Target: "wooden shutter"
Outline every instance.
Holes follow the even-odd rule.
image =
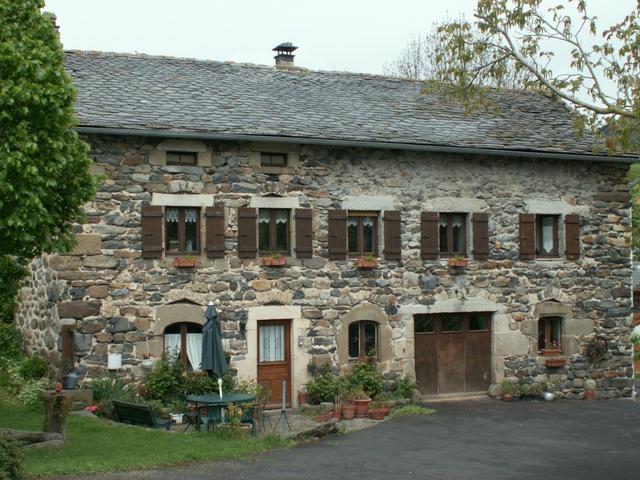
[[[486,213],[473,213],[472,218],[473,251],[472,251],[474,259],[481,260],[485,260],[488,258],[489,250],[489,230],[488,225],[489,215]]]
[[[142,258],[149,259],[162,258],[162,235],[163,209],[159,206],[143,206],[142,211]]]
[[[347,255],[347,212],[344,210],[329,210],[329,257],[332,259],[345,259]]]
[[[385,259],[392,260],[400,260],[402,251],[401,240],[401,211],[390,210],[388,211],[384,211],[384,238],[385,242],[384,251]]]
[[[208,258],[223,258],[225,255],[225,229],[224,208],[220,207],[207,207],[205,212],[206,222],[206,253]]]
[[[256,209],[252,208],[238,208],[238,256],[241,258],[255,258],[257,254],[257,216]]]
[[[580,216],[572,214],[570,215],[566,215],[565,220],[565,229],[566,245],[565,249],[566,259],[573,260],[580,258]]]
[[[438,228],[439,214],[436,212],[422,212],[421,225],[421,251],[422,259],[427,260],[434,260],[439,258]]]
[[[520,214],[519,227],[520,258],[527,260],[535,258],[535,230],[536,220],[534,214]]]
[[[312,258],[312,243],[313,239],[312,224],[312,209],[295,209],[296,245],[296,256],[300,258]]]

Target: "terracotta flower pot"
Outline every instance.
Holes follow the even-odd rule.
[[[355,416],[355,412],[356,408],[355,405],[351,404],[344,404],[342,407],[342,418],[346,420],[350,420],[354,418]]]
[[[371,400],[369,399],[365,399],[367,400],[354,400],[355,410],[355,417],[358,418],[365,418],[367,417],[368,407]]]
[[[383,420],[385,417],[385,408],[381,407],[377,408],[374,408],[368,409],[368,417],[369,419],[378,420]]]
[[[298,404],[300,405],[307,404],[308,402],[308,397],[307,393],[301,392],[299,392],[298,395]]]
[[[334,418],[339,421],[342,417],[342,413],[341,409],[337,409],[333,411],[333,418]]]
[[[385,405],[380,409],[384,410],[384,414],[385,416],[389,415],[390,411],[391,411],[391,407],[389,405]]]
[[[285,256],[281,256],[276,258],[272,257],[263,257],[262,259],[263,265],[268,266],[285,266],[287,262],[286,258]]]
[[[511,394],[503,394],[502,396],[502,400],[508,402],[512,402],[513,400],[513,395]]]
[[[315,421],[319,423],[324,423],[329,421],[333,418],[334,414],[333,410],[322,414],[315,417]]]
[[[595,395],[595,394],[594,390],[586,390],[585,393],[585,399],[588,400],[593,400]]]
[[[377,264],[377,259],[368,260],[362,259],[364,258],[359,258],[356,263],[357,267],[363,269],[371,269],[376,268]]]

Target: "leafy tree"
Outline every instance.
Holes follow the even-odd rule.
[[[499,79],[486,74],[480,67],[490,61],[489,55],[458,56],[450,54],[446,47],[448,40],[448,35],[443,27],[452,22],[451,20],[447,20],[433,24],[430,32],[424,35],[413,36],[396,59],[383,65],[383,74],[419,80],[426,80],[447,83],[454,83],[455,77],[452,72],[461,71],[476,71],[478,76],[475,80],[480,85],[509,88],[524,88],[528,73],[523,71],[517,72],[512,66],[506,66],[504,74]],[[471,29],[470,35],[479,39],[482,34],[476,29]]]
[[[88,146],[77,136],[73,107],[74,93],[70,77],[63,68],[64,53],[51,16],[41,11],[44,6],[44,0],[0,0],[0,133],[0,246],[0,259],[12,258],[20,265],[43,252],[64,251],[72,246],[72,223],[82,219],[82,204],[94,197],[96,182],[89,172]]]
[[[640,127],[640,1],[622,21],[602,31],[597,27],[596,17],[588,15],[586,0],[566,0],[561,4],[546,10],[542,8],[543,0],[477,0],[473,24],[466,21],[452,21],[440,26],[438,31],[446,38],[437,57],[437,78],[452,80],[453,87],[447,88],[448,93],[463,99],[468,108],[473,108],[489,102],[488,92],[484,85],[501,86],[501,80],[514,69],[516,73],[526,72],[524,87],[538,90],[563,100],[580,113],[576,126],[581,129],[588,128],[596,132],[607,126],[607,145],[611,151],[628,151]],[[551,65],[555,53],[565,51],[570,55],[570,63],[560,72],[554,72]],[[473,58],[482,58],[481,62],[473,63]]]

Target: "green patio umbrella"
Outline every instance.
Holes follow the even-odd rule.
[[[210,303],[205,312],[206,322],[202,331],[202,358],[201,369],[213,375],[221,379],[228,370],[228,367],[222,346],[221,331],[217,313],[215,307]]]

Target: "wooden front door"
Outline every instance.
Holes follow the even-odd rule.
[[[419,315],[414,316],[416,382],[421,393],[429,395],[440,394],[450,394],[483,391],[487,389],[491,381],[491,343],[490,324],[491,314],[483,312],[472,313]]]
[[[291,406],[291,345],[290,320],[258,321],[258,382],[271,394],[267,405],[272,408],[280,407],[282,402],[282,383],[286,380],[286,405]]]

